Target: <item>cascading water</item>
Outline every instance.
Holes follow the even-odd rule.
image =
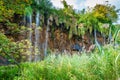
[[[38,48],[39,48],[39,21],[40,23],[39,16],[39,12],[37,12],[36,17],[36,21],[35,34],[35,47]]]
[[[31,48],[32,44],[32,15],[30,15],[28,16],[29,22],[29,29],[30,27],[29,36],[29,40],[31,44],[30,48],[29,49],[30,52],[29,57],[29,62],[33,61],[32,60],[32,46]]]
[[[40,13],[38,9],[36,12],[36,21],[35,34],[35,47],[34,45],[35,49],[35,53],[34,60],[35,62],[40,60],[40,55],[39,57],[40,53],[40,33],[39,29],[40,23]],[[40,0],[35,0],[36,4],[39,5],[40,5]]]
[[[49,18],[48,20],[46,30],[46,34],[45,41],[44,54],[45,58],[47,56],[47,52],[48,42],[48,37],[49,25]]]
[[[36,21],[35,34],[35,56],[34,60],[35,62],[40,60],[40,56],[38,56],[40,53],[40,43],[39,45],[40,39],[39,41],[40,37],[40,31],[39,30],[40,20],[39,16],[40,18],[40,14],[38,10],[36,13]]]
[[[31,46],[29,47],[29,51],[28,60],[30,63],[32,60],[32,55],[33,51],[32,44],[32,10],[31,6],[27,6],[29,7],[26,7],[25,11],[25,15],[24,19],[25,25],[26,26],[29,28],[28,37],[29,42],[30,40]]]
[[[29,52],[30,50],[29,58],[29,62],[33,61],[33,57],[35,62],[38,61],[40,61],[41,57],[40,56],[40,51],[43,52],[44,56],[47,56],[47,52],[48,42],[48,36],[49,24],[49,20],[48,20],[45,34],[46,34],[44,43],[43,44],[42,46],[42,42],[40,45],[40,29],[39,31],[40,23],[40,11],[37,7],[36,10],[35,8],[36,12],[35,18],[36,16],[35,21],[35,25],[36,23],[35,27],[33,24],[32,26],[32,19],[33,15],[32,14],[33,12],[31,6],[27,7],[25,11],[26,11],[25,14],[27,18],[25,18],[29,20],[25,22],[27,22],[27,24],[29,24],[30,31],[29,32],[29,40],[31,44],[33,47],[30,47]],[[41,5],[40,4],[40,1],[42,0],[33,0],[35,1],[37,6]],[[40,48],[43,47],[42,49]]]

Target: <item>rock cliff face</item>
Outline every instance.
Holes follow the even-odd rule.
[[[68,51],[68,52],[77,51],[82,51],[83,49],[83,47],[86,51],[90,50],[88,51],[92,50],[90,48],[93,44],[94,46],[94,36],[89,34],[90,33],[86,33],[83,38],[81,36],[73,35],[73,36],[70,40],[69,38],[69,34],[65,32],[63,32],[59,29],[57,29],[52,32],[49,31],[48,40],[48,47],[53,51],[57,49],[58,50],[61,52]],[[45,35],[45,30],[47,29],[43,29],[43,31],[41,31],[40,43],[43,44],[45,39],[46,33]],[[102,36],[99,36],[97,39],[100,44],[102,45],[104,41]],[[98,33],[97,35],[99,35]]]
[[[49,28],[48,32],[47,45],[48,43],[47,49],[51,50],[53,52],[57,50],[58,51],[61,53],[62,52],[68,52],[72,54],[73,51],[77,51],[82,52],[80,51],[84,50],[88,52],[92,51],[93,50],[95,49],[91,49],[91,46],[94,45],[94,34],[90,34],[89,31],[85,33],[86,34],[82,36],[74,35],[70,38],[69,37],[69,29],[64,27],[64,25],[59,25],[53,24],[48,26]],[[21,29],[20,25],[19,28],[21,30],[17,32],[19,33],[11,33],[13,29],[9,28],[9,27],[2,24],[0,24],[0,30],[1,28],[0,32],[5,33],[5,36],[6,34],[8,38],[13,39],[13,41],[18,41],[26,39],[28,39],[29,33],[30,30],[26,28],[30,28],[28,27],[23,28],[25,29]],[[47,25],[42,24],[42,26],[38,28],[40,33],[39,34],[39,44],[41,45],[37,46],[40,48],[40,53],[42,53],[41,56],[44,56],[44,50],[46,42],[46,36]],[[33,24],[32,23],[31,29],[32,27],[31,31],[32,35],[31,33],[32,46],[36,45],[35,44],[35,26],[37,25]],[[97,39],[100,44],[104,44],[104,40],[105,41],[102,36],[98,31],[97,33]],[[5,60],[2,58],[1,58],[1,59]],[[53,21],[52,23],[54,23]],[[93,46],[92,48],[94,48]]]
[[[41,45],[38,46],[40,50],[40,53],[38,54],[34,53],[37,51],[35,51],[36,49],[34,47],[36,38],[35,40],[35,25],[32,25],[32,29],[31,30],[32,34],[31,35],[32,51],[31,55],[32,57],[31,56],[31,61],[34,61],[39,60],[38,56],[39,58],[40,56],[40,60],[44,59],[45,55],[45,51],[46,37],[46,31],[47,32],[48,32],[47,49],[47,54],[51,53],[51,51],[53,55],[55,53],[59,54],[64,53],[68,54],[70,53],[71,55],[76,52],[82,53],[80,52],[83,51],[83,50],[89,53],[89,52],[93,51],[95,47],[94,42],[94,35],[89,33],[90,32],[86,32],[85,35],[82,36],[74,35],[70,38],[69,37],[69,30],[68,30],[64,28],[59,26],[55,27],[49,26],[49,30],[47,31],[45,30],[47,30],[47,27],[45,26],[39,28],[40,33],[39,34],[39,42],[37,42]],[[18,42],[22,40],[27,39],[29,40],[28,35],[29,37],[29,29],[27,29],[27,27],[24,29],[19,32],[21,33],[11,34],[12,33],[8,34],[6,32],[8,31],[9,33],[10,29],[5,28],[5,25],[4,27],[0,25],[0,30],[1,28],[0,32],[4,33],[8,38],[14,41]],[[0,65],[8,65],[10,62],[6,59],[4,57],[0,56]],[[97,39],[100,44],[103,45],[105,40],[104,40],[102,36],[98,31],[97,33]],[[27,61],[27,57],[29,60],[29,55],[28,57],[26,53],[25,56],[25,60],[22,61]],[[21,56],[23,56],[22,54],[21,52]],[[21,62],[20,60],[19,62]]]

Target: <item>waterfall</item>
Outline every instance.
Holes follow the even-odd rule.
[[[28,40],[30,41],[31,45],[28,50],[29,50],[28,59],[29,62],[33,61],[32,60],[32,52],[33,54],[32,41],[33,41],[32,38],[33,40],[32,33],[33,35],[32,28],[32,10],[31,6],[29,6],[25,8],[24,17],[24,25],[28,27],[29,28],[28,35]]]
[[[31,62],[32,61],[32,57],[33,57],[32,54],[33,54],[33,49],[32,46],[34,42],[34,46],[33,46],[34,47],[34,60],[35,62],[40,60],[40,56],[37,56],[40,55],[40,31],[39,31],[39,25],[40,25],[40,14],[39,11],[36,12],[36,26],[34,26],[32,25],[32,14],[26,16],[26,23],[27,23],[27,25],[29,27],[29,33],[28,33],[29,35],[28,35],[28,39],[30,41],[31,45],[30,48],[29,48],[30,54],[29,54],[29,58],[28,59],[29,62]],[[34,34],[32,30],[33,29],[33,27],[35,27]],[[32,35],[35,34],[35,36],[34,37],[35,39],[34,40]],[[33,26],[33,27],[32,26]]]
[[[32,44],[32,15],[30,15],[29,17],[28,15],[29,27],[30,28],[29,35],[29,40],[31,44],[30,48],[29,49],[30,52],[29,57],[29,62],[33,61],[32,60],[32,46],[31,48]]]
[[[47,52],[48,42],[48,37],[49,25],[49,18],[48,20],[46,30],[46,34],[45,41],[44,54],[45,58],[47,56]]]
[[[38,48],[39,50],[39,36],[40,38],[39,32],[40,34],[39,29],[39,21],[40,23],[39,16],[39,12],[37,12],[36,17],[36,21],[35,34],[35,48]],[[36,52],[35,51],[35,53],[36,53]]]
[[[39,29],[40,21],[40,14],[38,10],[36,13],[36,21],[35,34],[35,47],[34,45],[35,49],[35,56],[34,60],[35,62],[40,60],[40,56],[38,56],[40,53],[40,43],[39,45],[40,39],[40,33]]]
[[[40,60],[40,55],[39,57],[40,51],[40,33],[39,29],[40,23],[40,13],[37,9],[36,14],[36,20],[35,33],[33,34],[35,34],[34,38],[35,36],[34,47],[34,60],[35,62]],[[40,0],[34,0],[38,6],[40,4]]]
[[[30,50],[29,59],[30,62],[33,61],[33,58],[35,62],[38,61],[40,61],[41,57],[39,56],[42,54],[39,54],[43,52],[44,56],[47,56],[48,40],[48,36],[49,26],[49,20],[48,18],[46,29],[45,36],[45,40],[43,44],[41,43],[40,42],[40,12],[39,8],[35,8],[37,9],[33,11],[37,11],[34,13],[36,13],[35,18],[35,25],[36,23],[35,27],[33,24],[32,26],[32,18],[33,14],[32,16],[33,10],[31,7],[32,6],[30,6],[26,8],[25,13],[27,18],[26,19],[28,24],[28,20],[29,22],[29,29],[30,27],[29,36],[29,40],[33,47],[30,47],[29,52]],[[34,0],[36,4],[36,6],[39,6],[41,3],[40,4],[41,0]],[[42,46],[42,50],[41,48]]]
[[[96,29],[94,27],[94,32],[95,44],[98,48],[101,53],[104,54],[104,52],[101,45],[98,43],[97,38]]]

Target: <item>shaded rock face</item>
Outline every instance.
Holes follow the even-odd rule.
[[[73,51],[82,51],[82,46],[79,45],[79,44],[75,44],[71,47]]]
[[[0,57],[0,66],[4,65],[8,65],[10,62],[5,58],[1,56]]]

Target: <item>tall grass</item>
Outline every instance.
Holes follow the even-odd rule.
[[[74,54],[73,56],[67,55],[60,55],[56,56],[54,55],[47,57],[44,61],[33,63],[22,63],[21,66],[21,75],[17,76],[14,76],[14,80],[118,80],[120,73],[120,61],[119,56],[120,52],[119,48],[117,49],[113,49],[115,48],[110,47],[110,45],[106,46],[105,45],[104,50],[105,54],[100,54],[95,52],[90,54],[90,55],[83,53],[85,54],[80,55]]]
[[[19,72],[20,68],[19,70],[18,66],[1,66],[0,69],[0,80],[13,80],[15,76],[18,76],[19,74]]]

